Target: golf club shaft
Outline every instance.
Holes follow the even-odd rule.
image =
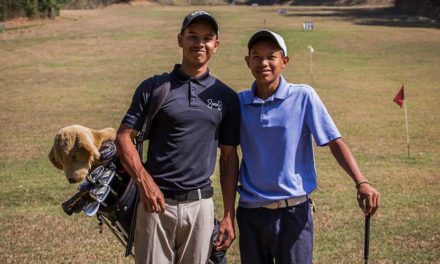
[[[366,264],[368,263],[369,253],[369,246],[370,228],[370,215],[367,215],[365,218],[365,231],[364,248],[364,263]]]

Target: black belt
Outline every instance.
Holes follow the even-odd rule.
[[[195,201],[197,200],[210,198],[212,197],[214,192],[212,187],[210,184],[199,189],[192,190],[188,191],[177,191],[165,190],[161,190],[163,194],[166,199],[170,199],[178,201]]]

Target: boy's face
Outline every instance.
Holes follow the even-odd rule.
[[[282,52],[280,48],[277,44],[272,41],[268,40],[262,40],[257,42],[252,46],[248,56],[245,57],[246,62],[252,73],[257,83],[266,84],[270,84],[277,81],[282,71],[282,69],[286,67],[289,60],[289,56],[282,56]]]
[[[183,51],[183,61],[187,62],[195,67],[201,67],[205,65],[216,51],[219,44],[216,33],[212,27],[209,23],[203,20],[199,20],[192,23],[180,34],[178,36],[178,41],[179,47],[181,47]]]

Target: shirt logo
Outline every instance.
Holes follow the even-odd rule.
[[[207,100],[208,104],[208,108],[212,109],[216,109],[220,111],[223,109],[223,105],[221,100],[216,101],[218,102],[213,102],[212,98]]]

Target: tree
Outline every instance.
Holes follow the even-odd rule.
[[[59,12],[62,6],[70,2],[70,0],[2,0],[0,3],[0,21],[17,17],[26,16],[32,18],[54,18],[59,15]]]
[[[395,0],[395,7],[405,12],[418,15],[422,15],[431,17],[437,20],[440,20],[440,1],[436,0],[420,0],[416,1],[412,0]]]

